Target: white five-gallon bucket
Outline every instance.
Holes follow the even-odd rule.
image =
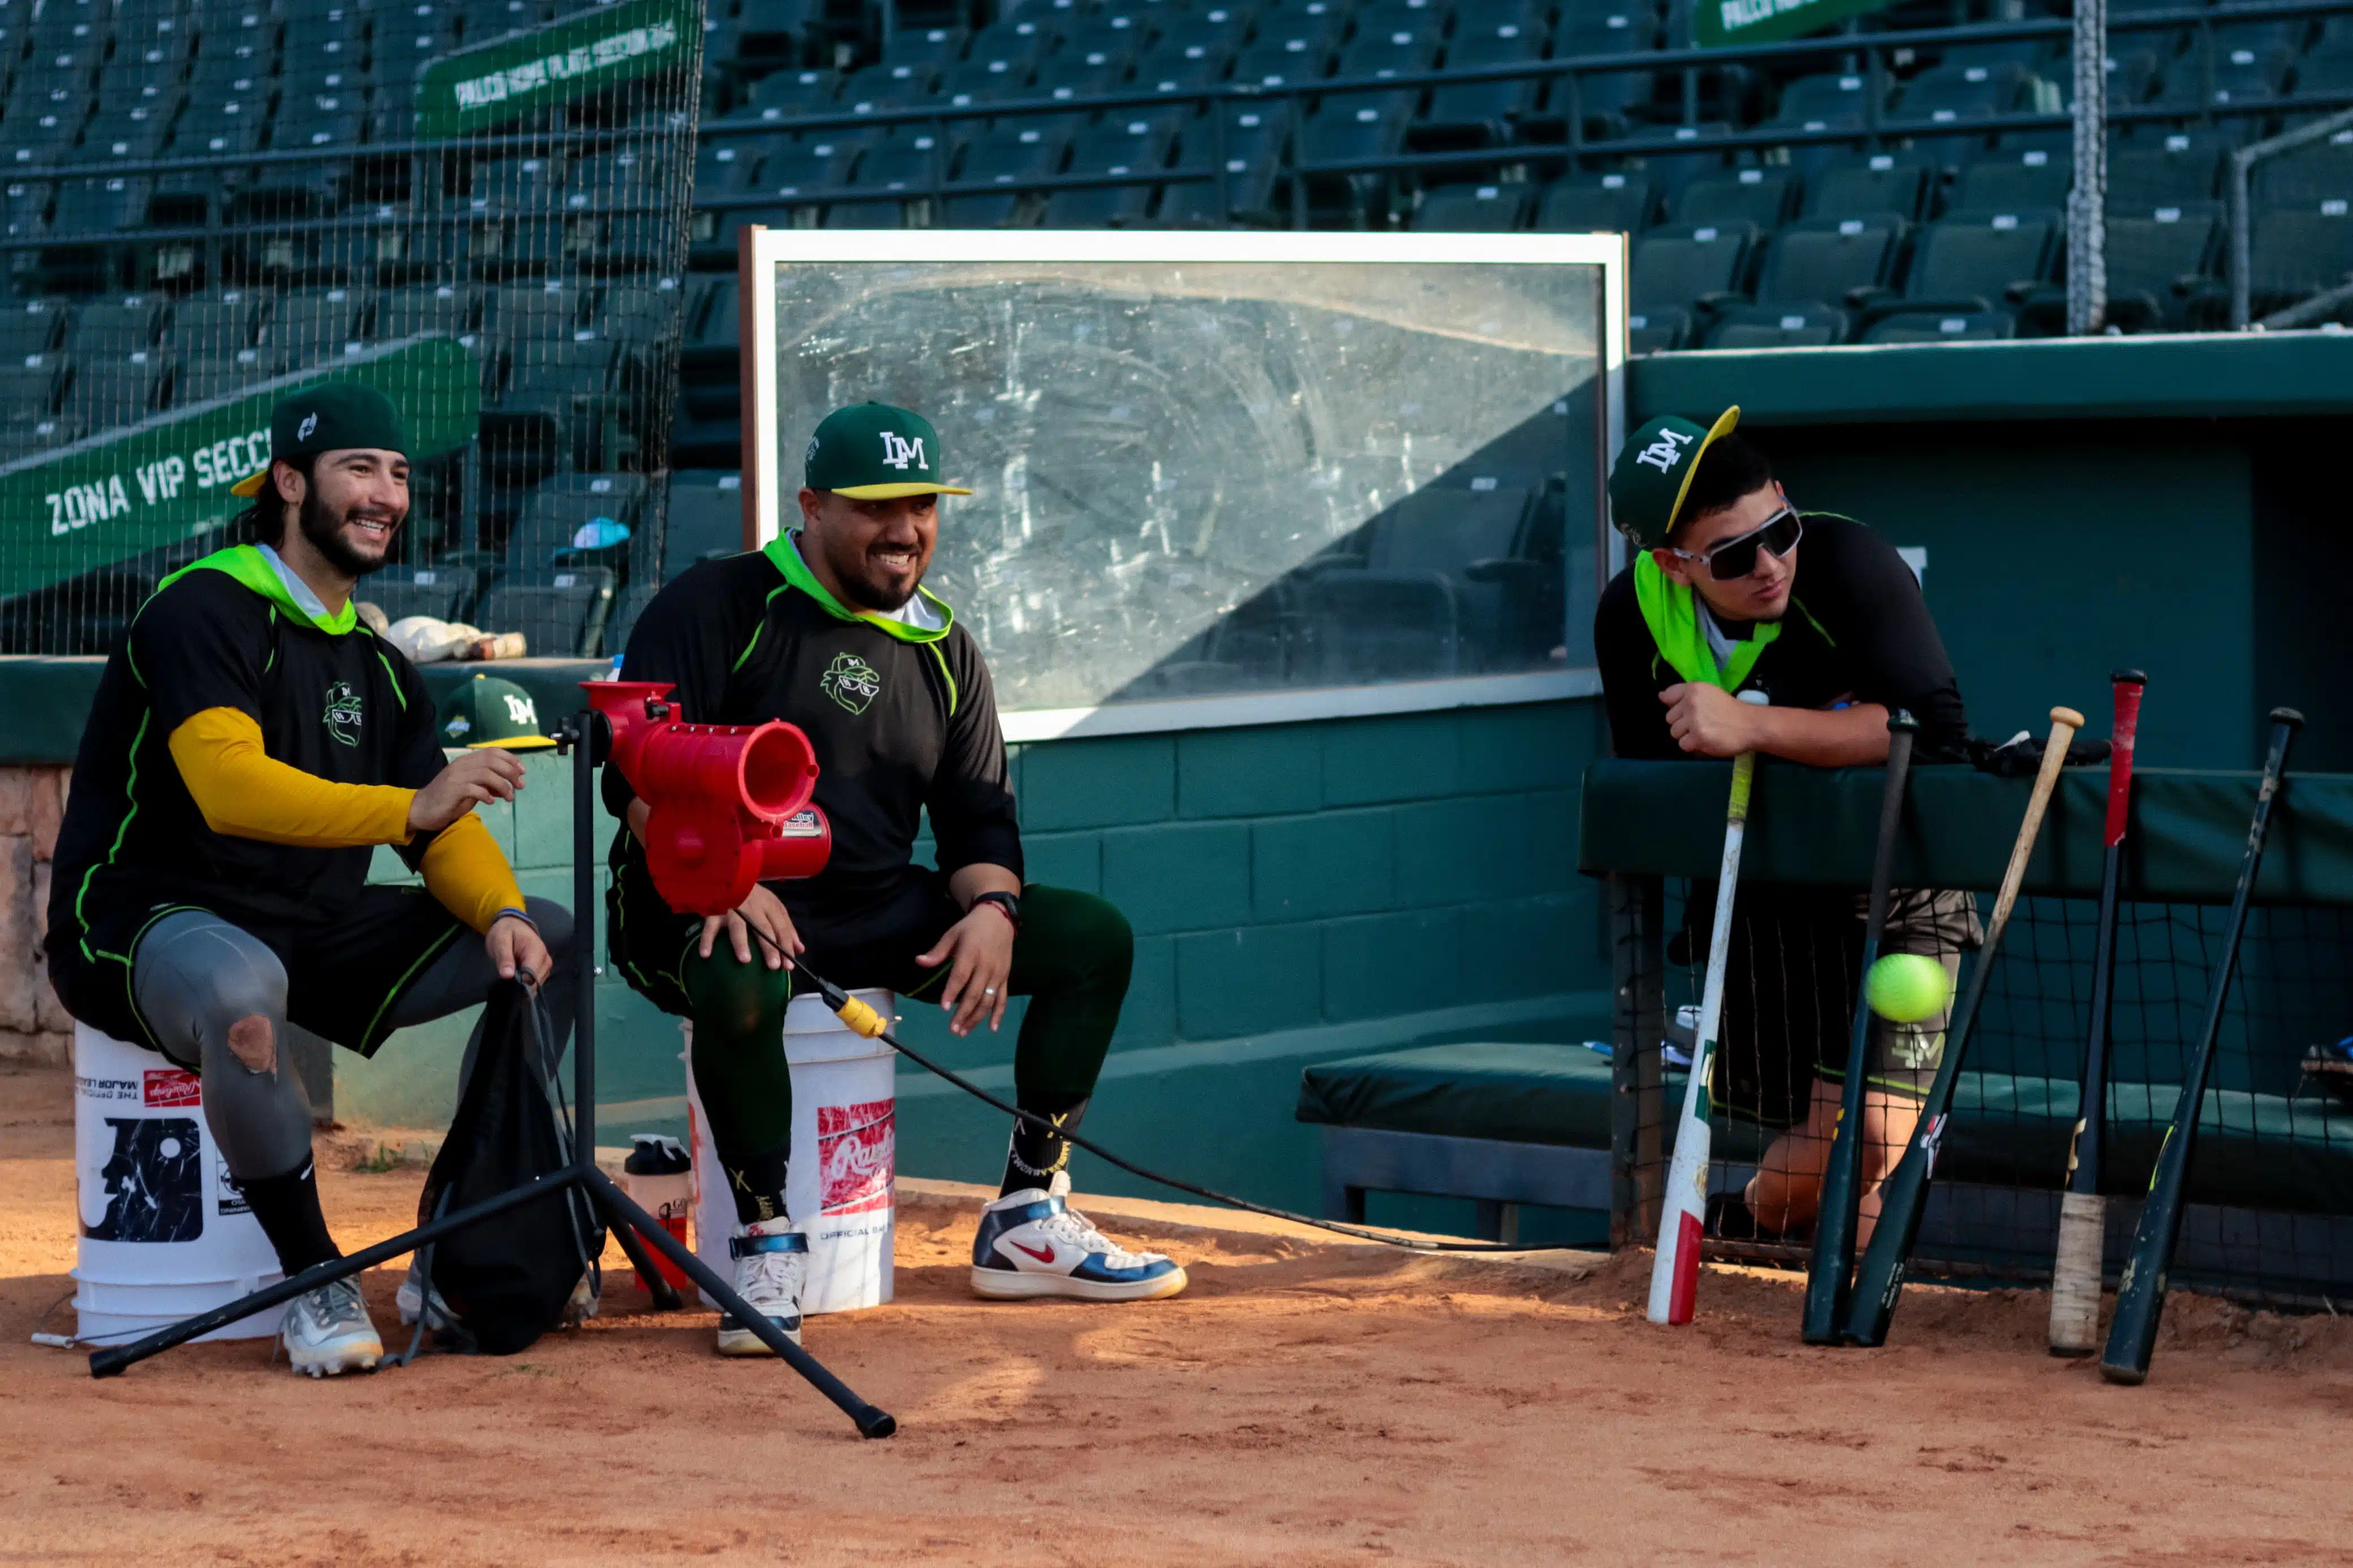
[[[888,1303],[893,1292],[895,1132],[894,1050],[849,1030],[817,995],[796,997],[788,1007],[782,1037],[794,1089],[787,1202],[793,1216],[805,1220],[811,1260],[801,1305],[805,1315],[850,1310]],[[728,1241],[741,1232],[731,1195],[712,1147],[691,1067],[692,1025],[681,1025],[687,1044],[687,1088],[694,1176],[694,1233],[697,1254],[724,1279],[733,1278]],[[896,1000],[887,990],[861,990],[852,994],[889,1018]]]
[[[179,1068],[157,1052],[121,1042],[79,1023],[74,1035],[76,1085],[75,1132],[79,1220],[75,1300],[79,1340],[102,1344],[123,1344],[187,1317],[227,1303],[283,1277],[273,1249],[214,1147],[204,1119],[198,1074]],[[205,1336],[207,1340],[267,1336],[277,1332],[284,1307],[256,1313]]]

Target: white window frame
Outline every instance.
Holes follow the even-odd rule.
[[[754,550],[777,536],[784,501],[776,389],[776,271],[784,263],[1067,262],[1082,264],[1240,263],[1550,265],[1599,266],[1604,273],[1601,449],[1595,454],[1596,569],[1604,581],[1616,560],[1600,480],[1624,436],[1629,242],[1620,234],[1379,234],[1280,231],[823,230],[746,226],[739,231],[739,300],[745,545]],[[1514,674],[1000,712],[1008,742],[1233,727],[1588,697],[1601,689],[1597,669],[1588,667]]]

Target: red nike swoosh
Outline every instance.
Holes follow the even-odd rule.
[[[1051,1265],[1055,1260],[1055,1254],[1050,1246],[1044,1249],[1034,1248],[1018,1242],[1008,1242],[1014,1247],[1042,1264]]]

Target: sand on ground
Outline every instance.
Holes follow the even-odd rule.
[[[2175,1300],[2149,1384],[2124,1390],[2045,1352],[2040,1293],[1914,1288],[1883,1351],[1814,1351],[1798,1343],[1793,1279],[1712,1268],[1694,1327],[1670,1331],[1642,1319],[1649,1254],[1477,1263],[1405,1254],[1207,1210],[1107,1199],[1088,1206],[1116,1233],[1178,1254],[1194,1281],[1178,1300],[1138,1306],[981,1303],[965,1289],[975,1192],[903,1183],[892,1305],[810,1321],[809,1348],[901,1423],[897,1437],[871,1443],[776,1362],[714,1359],[709,1312],[653,1313],[634,1286],[617,1284],[600,1320],[508,1359],[433,1356],[408,1369],[315,1383],[271,1365],[263,1342],[185,1347],[101,1383],[78,1353],[31,1344],[37,1319],[68,1290],[74,1247],[69,1078],[52,1069],[0,1071],[0,1563],[280,1565],[760,1563],[829,1564],[1616,1563],[2283,1563],[2353,1562],[2353,1323],[2258,1315],[2193,1297]],[[324,1177],[327,1208],[346,1247],[391,1235],[412,1216],[422,1169],[366,1158],[382,1140],[336,1139]],[[395,1271],[364,1281],[378,1323],[392,1326]]]

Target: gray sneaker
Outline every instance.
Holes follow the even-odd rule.
[[[280,1336],[292,1370],[314,1377],[335,1375],[353,1370],[373,1371],[383,1357],[383,1346],[353,1280],[344,1279],[331,1282],[295,1299],[288,1307]]]

